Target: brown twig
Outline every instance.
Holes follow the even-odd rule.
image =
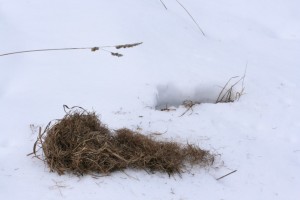
[[[99,51],[97,50],[105,51],[111,53],[112,56],[116,56],[119,57],[123,56],[123,55],[117,52],[113,52],[109,50],[106,49],[109,48],[114,48],[118,49],[123,48],[129,48],[137,46],[143,43],[141,43],[141,42],[139,43],[128,44],[122,45],[109,46],[89,47],[69,48],[57,48],[39,49],[32,50],[18,51],[1,54],[0,55],[1,56],[5,56],[17,54],[28,53],[38,52],[53,51],[60,51],[77,50],[91,50],[92,52]]]
[[[217,180],[223,179],[224,178],[238,171],[236,170],[233,171],[223,176],[216,179]]]
[[[187,107],[186,111],[179,116],[180,117],[184,115],[190,110],[193,112],[193,107],[198,104],[200,104],[200,102],[196,102],[189,100],[185,100],[182,104],[186,109]]]

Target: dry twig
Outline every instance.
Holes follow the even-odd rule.
[[[246,71],[245,70],[245,74],[239,79],[235,82],[227,89],[227,87],[232,80],[237,78],[240,76],[237,76],[231,77],[223,87],[219,94],[217,99],[215,103],[228,103],[233,102],[240,99],[240,98],[244,93],[244,88],[245,90],[244,84],[244,80],[246,75]],[[242,85],[240,91],[236,92],[234,90],[235,86],[239,84],[241,81],[242,83]]]
[[[193,107],[196,105],[200,104],[200,102],[196,102],[189,100],[185,100],[182,104],[186,109],[187,107],[186,111],[179,116],[180,117],[184,115],[190,110],[193,112]]]
[[[160,0],[160,1],[166,10],[167,10],[167,8],[165,4],[162,0]]]
[[[22,51],[18,51],[1,54],[0,55],[1,56],[5,56],[17,54],[27,53],[40,52],[57,51],[61,51],[78,50],[91,50],[92,52],[99,51],[97,50],[105,51],[111,53],[112,56],[116,56],[119,57],[123,56],[122,54],[108,50],[110,48],[114,48],[118,49],[123,48],[129,48],[137,46],[143,43],[135,43],[131,44],[120,45],[110,46],[87,47],[71,48],[60,48],[44,49],[28,50]]]
[[[176,0],[179,5],[183,8],[193,21],[196,25],[203,35],[203,36],[207,37],[206,36],[204,32],[196,21],[190,13],[183,5],[184,4],[182,4],[177,0]]]
[[[238,171],[236,170],[233,171],[223,176],[216,179],[217,180],[219,180],[228,176]]]

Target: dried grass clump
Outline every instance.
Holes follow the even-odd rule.
[[[159,141],[128,129],[120,129],[112,132],[102,123],[94,112],[88,112],[84,110],[70,110],[63,118],[52,125],[47,126],[42,134],[41,131],[35,144],[32,154],[46,162],[51,171],[55,171],[61,174],[68,172],[80,175],[96,173],[108,174],[112,172],[128,168],[141,169],[152,172],[158,171],[167,173],[171,175],[176,173],[180,174],[186,167],[195,165],[206,166],[213,164],[214,156],[207,151],[203,150],[196,146],[190,144],[182,145],[175,142],[171,142]],[[43,154],[38,153],[40,148],[43,150]]]

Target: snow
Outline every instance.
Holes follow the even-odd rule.
[[[144,43],[136,48],[120,50],[124,57],[116,58],[103,51],[91,52],[87,50],[27,53],[0,57],[0,199],[104,199],[237,199],[268,199],[295,200],[300,198],[300,142],[299,138],[300,100],[299,86],[300,62],[300,2],[295,0],[247,0],[206,1],[180,0],[208,37],[203,36],[193,21],[175,0],[164,0],[168,10],[157,0],[98,1],[54,0],[34,1],[0,0],[0,54],[15,51],[47,48],[100,46],[139,42]],[[71,106],[78,105],[97,112],[103,122],[113,129],[125,127],[141,130],[144,135],[162,131],[161,139],[173,139],[180,142],[193,142],[220,155],[218,166],[210,169],[194,169],[180,176],[170,177],[161,173],[151,174],[141,171],[128,170],[96,179],[90,176],[78,178],[72,175],[59,176],[50,172],[41,161],[26,156],[31,150],[37,133],[30,129],[30,124],[45,126],[50,120],[60,118],[64,115],[62,104]],[[245,93],[238,102],[217,104],[212,103],[218,92],[232,76],[243,76],[246,68]],[[180,105],[175,111],[165,112],[154,109],[159,104],[171,103],[177,105],[187,98],[191,100],[206,100],[206,103],[194,106],[193,110],[180,117],[187,109]],[[238,172],[218,181],[217,178],[234,170]]]

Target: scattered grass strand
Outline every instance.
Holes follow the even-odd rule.
[[[199,25],[198,23],[190,13],[185,7],[184,5],[177,0],[176,0],[179,5],[183,8],[193,21],[196,25],[204,37],[206,37],[206,35],[202,29]]]
[[[114,48],[118,49],[123,48],[131,48],[139,45],[143,43],[141,42],[137,43],[135,43],[122,45],[108,46],[101,46],[89,47],[63,48],[54,48],[40,49],[30,50],[18,51],[1,54],[0,55],[1,56],[7,56],[17,54],[29,53],[40,52],[58,51],[62,51],[79,50],[89,50],[93,52],[98,51],[105,51],[111,53],[112,56],[116,56],[119,57],[123,56],[122,54],[108,50],[110,48]]]

